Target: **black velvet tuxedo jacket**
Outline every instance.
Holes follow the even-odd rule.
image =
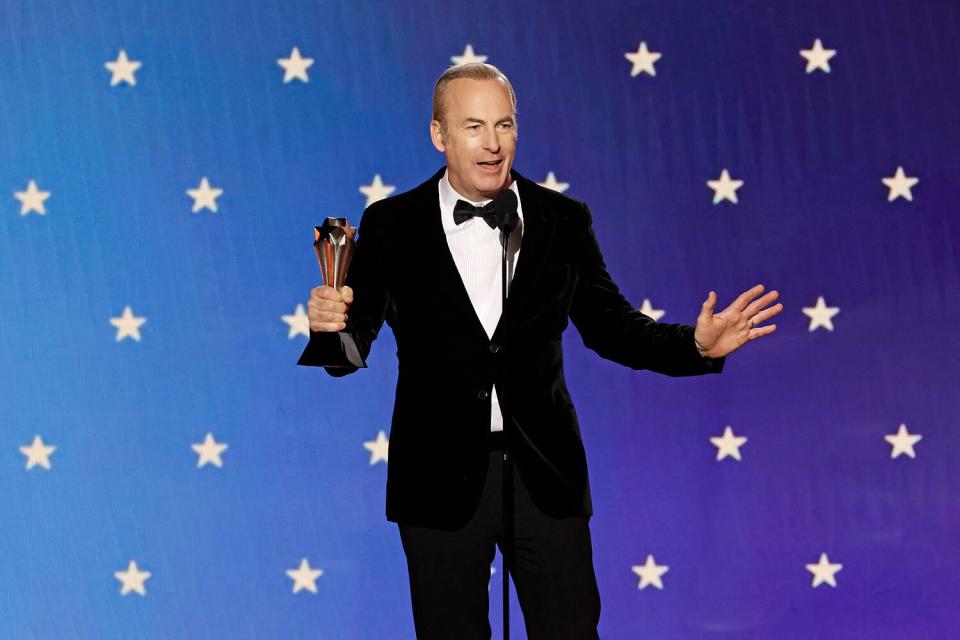
[[[314,333],[297,364],[326,367],[334,377],[354,372],[366,357],[385,320],[395,333],[399,370],[389,443],[386,513],[390,521],[450,530],[466,525],[478,502],[487,470],[491,387],[495,382],[517,470],[539,510],[553,517],[587,516],[592,513],[587,468],[577,417],[564,381],[561,336],[571,319],[586,345],[601,356],[634,369],[646,369],[677,377],[722,371],[724,359],[703,358],[697,351],[691,325],[658,323],[631,306],[608,275],[591,224],[588,206],[513,173],[518,185],[524,221],[521,249],[505,309],[490,340],[476,315],[447,244],[441,220],[438,191],[443,168],[419,187],[368,206],[360,221],[356,252],[346,280],[356,295],[342,333]]]

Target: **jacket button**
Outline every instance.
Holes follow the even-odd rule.
[[[485,390],[480,390],[477,395],[480,400],[485,400],[489,398],[489,392]]]
[[[501,347],[501,345],[497,343],[491,343],[489,346],[489,351],[494,354],[500,351]]]

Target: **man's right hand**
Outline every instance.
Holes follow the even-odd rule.
[[[343,286],[339,291],[327,286],[312,288],[310,300],[308,302],[308,317],[311,331],[318,332],[335,332],[343,330],[346,325],[348,307],[353,301],[353,291],[349,286]]]

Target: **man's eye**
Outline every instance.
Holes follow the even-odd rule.
[[[470,130],[477,130],[481,127],[480,126],[479,124],[472,124],[474,125],[469,125],[467,128]]]
[[[512,123],[506,122],[504,123],[500,123],[500,127],[503,129],[508,129],[512,128]]]

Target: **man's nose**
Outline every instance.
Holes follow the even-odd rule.
[[[491,153],[495,153],[499,152],[500,143],[497,135],[495,129],[489,128],[485,128],[484,138],[483,143],[484,149],[490,151]]]

